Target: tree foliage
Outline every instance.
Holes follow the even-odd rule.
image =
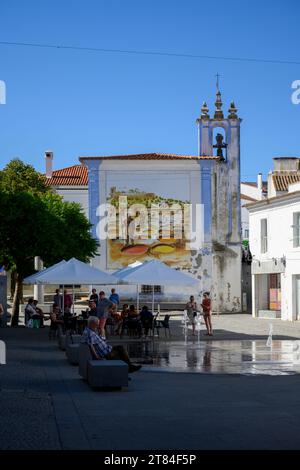
[[[11,193],[24,192],[24,191],[34,193],[47,193],[50,189],[45,184],[45,177],[41,174],[36,171],[32,165],[26,164],[17,158],[10,161],[4,168],[0,173],[0,189]]]
[[[12,312],[14,325],[18,325],[18,318],[21,286],[25,276],[32,274],[34,267],[34,256],[40,256],[46,267],[65,259],[75,257],[83,261],[87,261],[96,254],[97,244],[90,232],[91,227],[78,203],[64,202],[60,196],[47,189],[41,176],[32,167],[14,159],[0,174],[0,265],[4,265],[7,269],[14,270],[16,274],[16,286]],[[17,170],[14,175],[13,168]],[[24,175],[25,182],[21,180]],[[27,184],[31,185],[26,189]]]

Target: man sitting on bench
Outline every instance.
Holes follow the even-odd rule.
[[[111,346],[107,343],[105,338],[101,337],[97,332],[99,327],[99,319],[93,315],[88,318],[88,324],[83,333],[81,341],[89,345],[93,358],[97,360],[105,359],[110,360],[121,360],[128,364],[129,368],[128,370],[130,374],[141,369],[142,365],[134,365],[131,361],[126,350],[121,345],[117,346]]]

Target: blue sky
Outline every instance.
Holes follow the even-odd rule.
[[[242,122],[241,139],[242,179],[253,180],[258,170],[266,174],[272,166],[272,156],[300,156],[299,137],[300,107],[291,103],[291,83],[300,77],[300,65],[288,65],[203,59],[33,48],[0,45],[0,79],[5,81],[7,88],[7,104],[0,106],[0,168],[12,158],[17,156],[44,171],[44,151],[51,148],[55,155],[54,168],[77,164],[79,155],[103,155],[145,152],[160,152],[190,154],[197,154],[197,131],[195,123],[204,99],[212,109],[215,96],[215,74],[219,71],[225,112],[232,98],[236,102]],[[138,50],[299,61],[299,23],[300,3],[296,0],[237,1],[163,0],[42,0],[0,0],[0,41],[73,45],[75,46]]]

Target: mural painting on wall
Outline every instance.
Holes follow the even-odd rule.
[[[107,269],[114,269],[122,268],[138,260],[142,262],[157,259],[169,265],[184,268],[191,268],[191,256],[190,251],[187,247],[190,223],[190,213],[186,208],[189,204],[190,198],[188,180],[188,174],[182,173],[175,176],[165,173],[159,174],[143,174],[132,172],[134,173],[112,174],[107,177],[107,193],[106,200],[114,209],[114,216],[109,218],[109,232],[115,234],[107,242]],[[121,224],[126,225],[125,230],[126,235],[123,239],[119,232],[121,212],[121,205],[125,200],[127,216]],[[136,229],[132,233],[132,225]]]

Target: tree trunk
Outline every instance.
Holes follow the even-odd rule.
[[[19,313],[20,301],[22,294],[22,282],[23,280],[19,273],[16,274],[15,283],[15,287],[13,300],[12,311],[12,320],[11,325],[12,327],[16,327],[18,326],[19,318]]]
[[[14,270],[12,270],[11,273],[11,291],[10,296],[11,294],[11,300],[15,299],[14,298],[15,290],[16,281],[17,277],[17,272]],[[23,284],[22,284],[19,298],[21,303],[23,303]]]

